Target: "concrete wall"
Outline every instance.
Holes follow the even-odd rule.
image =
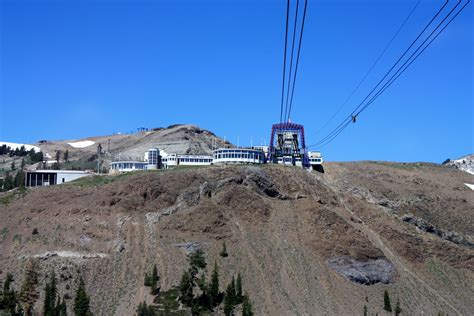
[[[87,176],[91,175],[90,174],[82,173],[63,173],[60,171],[58,171],[57,176],[57,184],[59,184],[68,182]]]

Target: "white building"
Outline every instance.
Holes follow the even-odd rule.
[[[147,169],[147,162],[133,161],[117,161],[115,162],[111,162],[110,164],[110,168],[109,173],[128,172],[132,171],[145,170]]]
[[[25,186],[27,187],[42,186],[55,185],[72,181],[83,177],[92,175],[93,174],[85,171],[73,170],[36,170],[34,171],[26,171],[25,176]]]
[[[213,163],[216,164],[261,164],[265,162],[265,155],[263,151],[259,149],[239,148],[221,148],[213,151]]]

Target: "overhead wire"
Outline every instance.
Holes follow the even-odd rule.
[[[297,56],[294,75],[293,80],[289,108],[288,113],[285,121],[289,121],[291,113],[294,93],[297,74],[299,62],[302,43],[303,33],[304,32],[305,20],[307,9],[308,0],[305,0],[305,4],[303,13],[301,30],[300,32],[298,48]]]
[[[286,69],[287,49],[288,29],[289,14],[290,4],[290,0],[287,0],[287,4],[286,23],[285,39],[284,52],[283,68],[282,89],[281,99],[280,116],[280,123],[282,123],[283,115],[284,94],[285,88]]]
[[[296,6],[294,22],[292,39],[292,43],[290,61],[290,66],[288,76],[288,80],[286,96],[286,102],[284,110],[284,120],[286,123],[287,119],[286,120],[287,115],[289,98],[291,83],[291,79],[293,63],[294,51],[296,34],[298,17],[299,5],[300,0],[296,0]]]
[[[349,124],[352,120],[355,122],[356,117],[361,113],[369,106],[384,92],[395,82],[426,49],[446,28],[464,9],[470,2],[470,0],[467,1],[461,8],[442,28],[434,37],[433,35],[446,20],[455,10],[463,0],[459,0],[458,2],[427,37],[410,56],[397,70],[390,78],[361,109],[360,107],[385,79],[388,75],[404,56],[407,52],[432,23],[433,21],[445,7],[450,0],[447,0],[441,8],[410,46],[402,55],[376,86],[348,117],[341,122],[332,132],[315,144],[308,147],[314,147],[319,145],[324,146],[326,145],[339,135]],[[423,45],[429,40],[428,44],[424,48]],[[419,51],[422,46],[423,50]]]
[[[417,55],[416,56],[407,60],[389,80],[374,97],[355,114],[356,116],[363,112],[369,106],[384,92],[407,70],[410,66],[426,49],[444,30],[459,14],[465,7],[469,4],[470,0],[467,1],[461,8],[435,36],[431,37],[446,19],[451,15],[461,2],[460,0],[458,2],[451,10],[448,14],[438,25],[432,32],[429,37],[425,40],[411,56]],[[418,52],[418,50],[431,38],[431,39],[428,43],[422,50]]]
[[[379,81],[377,84],[354,110],[335,128],[327,135],[325,137],[315,144],[308,147],[313,147],[318,145],[323,142],[327,139],[331,138],[334,133],[336,133],[340,126],[341,126],[348,120],[352,118],[354,114],[378,87],[403,58],[423,34],[426,30],[433,22],[438,16],[446,6],[450,0],[446,0],[445,2],[437,12],[431,19],[423,29],[412,42],[406,50],[402,54],[392,66]]]
[[[386,52],[401,31],[404,27],[414,12],[417,8],[421,0],[417,0],[416,4],[414,6],[409,13],[390,40],[382,51],[375,60],[369,69],[362,78],[345,100],[338,108],[335,112],[315,133],[316,135],[325,128],[340,112],[354,95],[359,89],[364,82],[383,56],[384,56]]]

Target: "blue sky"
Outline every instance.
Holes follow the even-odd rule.
[[[1,67],[0,72],[0,141],[34,142],[40,139],[75,139],[90,136],[132,131],[141,126],[156,127],[180,123],[194,123],[236,143],[239,137],[241,145],[258,144],[269,139],[271,125],[279,120],[286,0],[199,1],[185,0],[165,1],[46,1],[0,0]],[[473,51],[473,3],[466,9],[426,51],[399,80],[336,139],[322,150],[327,160],[441,161],[474,152]],[[309,0],[302,50],[291,120],[305,125],[308,143],[314,143],[325,135],[360,102],[436,11],[443,1],[422,0],[412,17],[363,85],[328,128],[315,134],[347,97],[370,67],[415,4],[416,0],[357,1]]]

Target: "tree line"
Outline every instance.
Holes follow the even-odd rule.
[[[38,265],[36,261],[30,261],[26,268],[24,277],[19,292],[13,288],[14,276],[8,272],[0,292],[0,314],[3,315],[17,316],[32,315],[34,306],[39,297],[37,289],[38,285]],[[66,296],[61,296],[59,292],[57,278],[53,270],[51,272],[44,288],[44,298],[42,312],[42,316],[67,316]],[[80,278],[75,294],[72,310],[75,316],[92,316],[90,309],[90,298],[87,293],[85,288],[85,284],[82,278]]]
[[[207,272],[207,265],[203,250],[199,249],[187,255],[189,267],[182,275],[179,285],[166,292],[160,293],[160,289],[157,285],[159,278],[156,267],[157,266],[153,266],[152,273],[145,273],[145,285],[150,287],[150,294],[166,297],[172,292],[177,294],[170,297],[170,301],[177,300],[190,310],[193,315],[204,315],[212,312],[220,308],[222,308],[226,316],[234,315],[236,307],[240,305],[243,316],[253,316],[252,304],[248,295],[243,293],[243,281],[242,276],[239,272],[236,279],[233,274],[231,280],[226,287],[225,291],[220,291],[220,280],[219,267],[215,261],[209,282],[206,278]],[[138,306],[137,311],[137,316],[173,315],[165,300],[164,305],[165,312],[161,314],[162,310],[157,309],[154,305],[147,305],[145,301]],[[224,243],[220,256],[226,258],[228,254]]]
[[[28,151],[29,150],[26,150],[25,146],[18,147],[13,150],[10,146],[3,144],[0,148],[0,155],[8,155],[11,157],[24,157],[29,156],[30,159],[32,163],[40,162],[44,159],[42,151],[36,152],[34,148],[32,148]]]

